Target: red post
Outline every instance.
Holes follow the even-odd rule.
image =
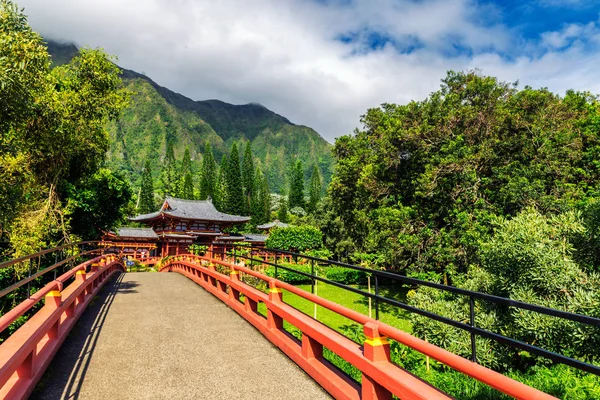
[[[364,357],[373,362],[390,363],[390,346],[387,337],[383,336],[379,334],[378,326],[372,322],[368,322],[364,324],[364,333],[366,337],[363,347],[363,353]],[[386,389],[370,377],[362,373],[362,399],[367,400],[392,400],[392,394]]]
[[[232,301],[233,300],[239,301],[239,291],[230,286],[229,291],[229,297]],[[236,270],[231,269],[230,272],[230,279],[235,282],[239,282],[239,272]]]
[[[283,319],[272,311],[273,310],[268,309],[267,322],[267,327],[270,329],[283,329]],[[282,302],[282,291],[276,285],[275,280],[269,280],[269,300],[273,302]]]
[[[81,286],[86,279],[86,274],[85,270],[78,270],[76,273],[75,277],[75,281]],[[87,287],[86,290],[82,291],[77,297],[77,304],[80,304],[84,302],[87,290]]]
[[[323,355],[323,346],[318,342],[312,338],[303,333],[302,338],[302,355],[306,360],[315,359],[322,359]]]
[[[62,302],[61,292],[58,290],[54,290],[45,295],[45,307],[50,308],[48,309],[55,310],[61,306]],[[55,339],[58,337],[60,320],[59,318],[54,325],[49,329],[48,334],[49,339]]]

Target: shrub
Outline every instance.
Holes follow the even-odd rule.
[[[273,229],[266,241],[266,247],[276,249],[299,252],[315,249],[319,249],[323,247],[322,233],[318,228],[308,225],[303,226],[298,226]]]
[[[359,284],[366,283],[368,274],[367,272],[339,266],[329,266],[324,268],[325,277],[330,280],[344,284]]]

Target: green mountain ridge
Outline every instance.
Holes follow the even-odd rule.
[[[268,177],[272,192],[280,192],[287,187],[288,180],[287,173],[297,158],[303,161],[306,180],[314,165],[318,166],[325,183],[329,182],[333,169],[332,146],[315,131],[308,127],[294,124],[284,117],[259,104],[234,105],[218,100],[195,101],[158,84],[146,75],[121,67],[124,86],[132,93],[130,106],[125,110],[119,120],[110,123],[108,129],[111,139],[111,145],[107,157],[107,166],[126,175],[135,189],[139,187],[143,165],[148,158],[151,162],[156,186],[160,188],[159,174],[168,141],[173,141],[176,157],[180,158],[186,147],[190,148],[194,170],[199,171],[202,150],[206,141],[210,142],[217,160],[228,151],[233,141],[251,141],[252,148],[256,163]],[[78,48],[72,43],[61,43],[48,40],[48,49],[56,66],[68,62],[77,54]],[[196,186],[200,177],[196,173]]]

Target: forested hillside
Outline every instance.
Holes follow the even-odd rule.
[[[217,159],[227,152],[233,141],[251,141],[256,164],[268,178],[272,192],[281,192],[287,185],[289,172],[296,159],[301,159],[305,168],[305,179],[309,178],[314,166],[318,167],[325,183],[329,182],[332,172],[333,159],[330,145],[313,129],[298,125],[258,104],[234,105],[215,100],[194,101],[159,85],[143,74],[123,69],[122,76],[125,85],[132,93],[131,102],[119,119],[110,123],[108,128],[111,138],[107,164],[111,169],[121,172],[128,177],[135,188],[139,187],[143,168],[147,160],[154,166],[153,171],[160,191],[159,167],[164,159],[167,141],[172,141],[176,158],[181,159],[186,147],[190,148],[193,169],[198,172],[201,161],[201,155],[206,141],[210,143]],[[78,50],[73,44],[64,44],[48,41],[48,48],[54,63],[58,65],[69,61]]]

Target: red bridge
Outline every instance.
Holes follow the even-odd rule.
[[[160,273],[126,273],[124,261],[111,254],[93,255],[101,250],[78,251],[0,292],[0,297],[21,289],[54,270],[54,278],[0,318],[0,330],[5,336],[8,328],[25,315],[30,318],[0,344],[0,398],[10,399],[35,398],[209,398],[264,398],[313,399],[318,398],[359,399],[446,399],[450,397],[393,363],[390,358],[390,340],[396,341],[517,399],[549,399],[553,397],[374,319],[259,272],[260,268],[246,267],[240,255],[180,256],[148,260]],[[357,343],[286,303],[287,292],[301,297],[361,325],[366,338],[363,343]],[[360,383],[350,378],[324,356],[325,348],[356,368],[362,376]],[[247,256],[256,265],[276,262],[281,253],[269,254],[262,250],[260,259]],[[0,267],[31,262],[57,249],[4,263]],[[55,272],[86,255],[94,257],[76,265],[58,278]],[[286,327],[295,327],[295,336]],[[261,291],[259,282],[266,282]]]

